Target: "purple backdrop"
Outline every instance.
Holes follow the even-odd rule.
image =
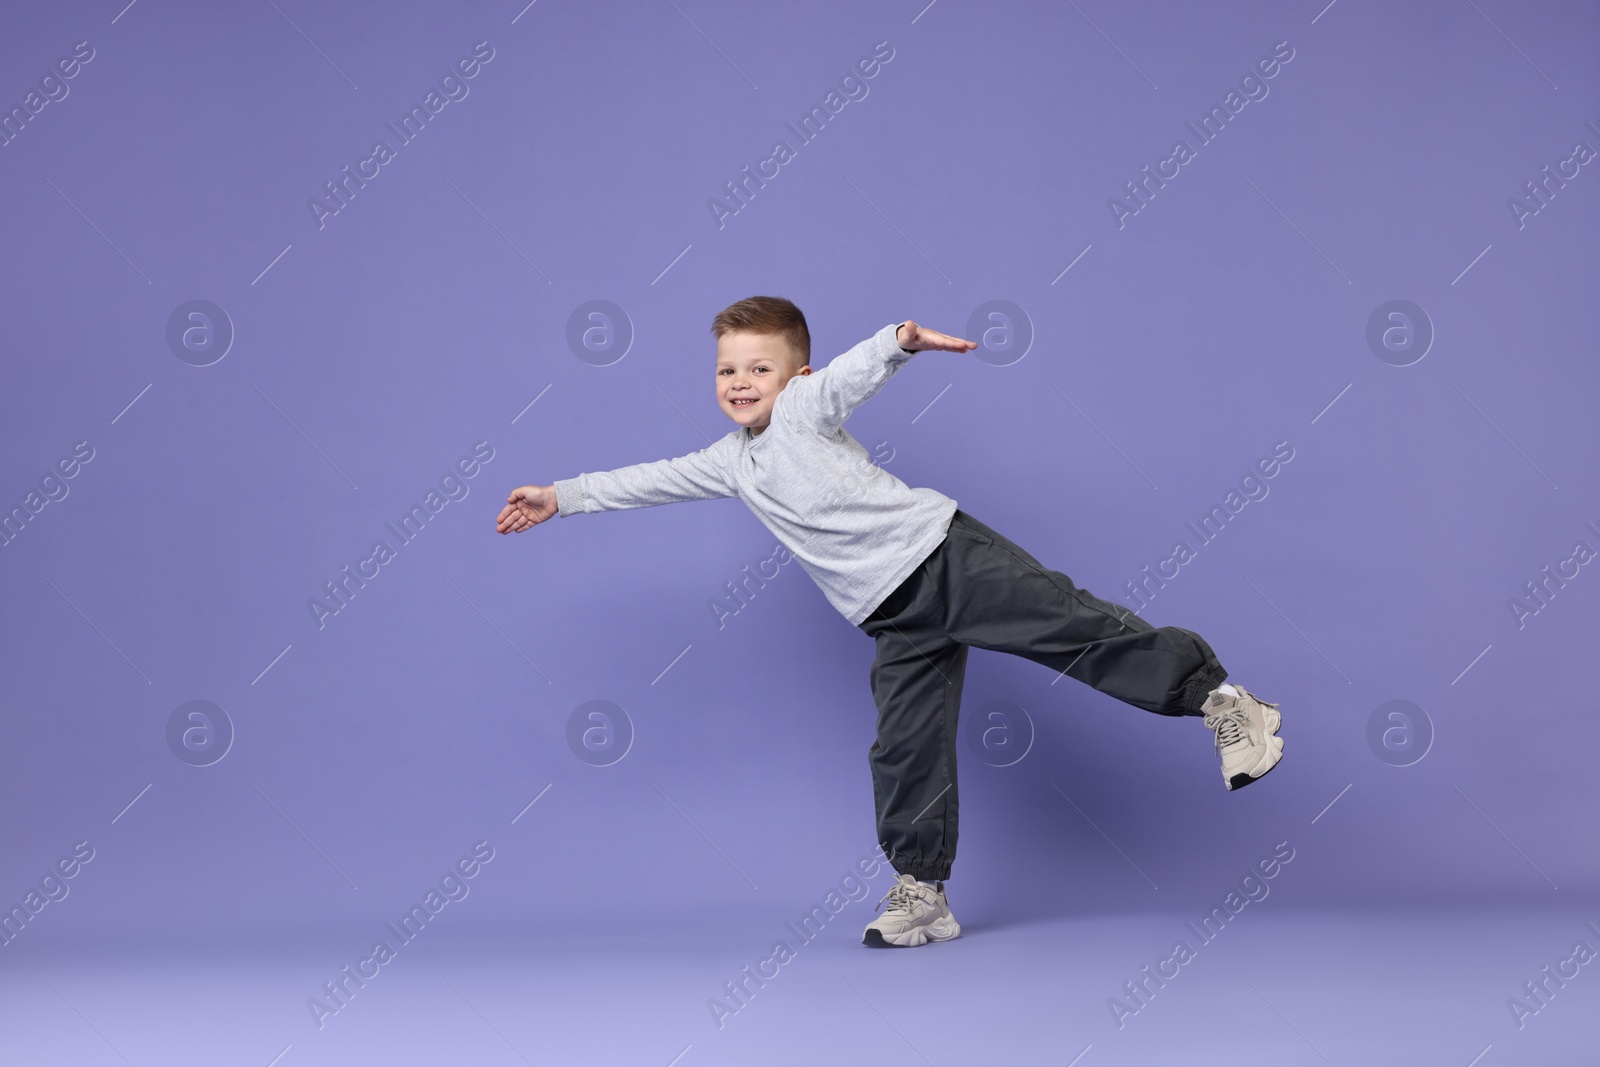
[[[909,1054],[892,1025],[932,1063],[1004,1047],[1011,1062],[1141,1062],[1108,998],[1280,841],[1295,851],[1263,909],[1312,917],[1232,959],[1241,981],[1163,994],[1169,1039],[1204,1031],[1205,997],[1248,1000],[1301,1056],[1330,1054],[1383,1012],[1313,990],[1324,965],[1362,995],[1459,950],[1446,1014],[1394,1017],[1375,1045],[1461,1063],[1526,1042],[1593,1050],[1597,977],[1535,1002],[1522,988],[1598,920],[1593,660],[1600,598],[1595,265],[1600,16],[1584,3],[873,4],[202,3],[112,2],[8,9],[0,19],[0,174],[5,366],[0,398],[0,601],[5,608],[0,905],[21,907],[0,944],[7,1062],[177,1062],[191,1046],[246,1062],[403,1061],[451,1026],[485,1043],[480,1062],[849,1062],[821,1022],[841,1018],[857,1055]],[[697,450],[733,428],[713,402],[711,316],[753,293],[787,295],[809,315],[816,367],[889,322],[909,318],[983,343],[974,355],[919,355],[847,427],[908,485],[933,487],[1097,594],[1207,637],[1236,681],[1284,707],[1285,767],[1242,795],[1223,791],[1208,730],[1132,709],[1027,661],[975,651],[964,701],[962,844],[950,888],[966,937],[886,964],[851,950],[889,876],[848,877],[872,846],[870,641],[843,620],[738,499],[574,517],[510,538],[492,527],[510,488]],[[857,988],[765,990],[732,1022],[708,1006],[841,876],[852,899],[827,936]],[[981,948],[1018,940],[947,978],[1034,997],[1020,1022],[999,1002],[940,1042],[877,1003],[874,984]],[[442,879],[435,961],[319,1013],[306,1002]],[[526,1018],[490,970],[464,986],[471,960],[510,962],[553,1009]],[[648,944],[653,964],[603,966],[595,946]],[[203,1040],[171,1003],[193,998],[213,1020]],[[1513,915],[1550,916],[1533,930],[1474,925]],[[1273,971],[1284,943],[1328,944]],[[1377,928],[1374,955],[1338,954]]]

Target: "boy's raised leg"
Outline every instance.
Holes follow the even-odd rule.
[[[1263,776],[1280,761],[1284,742],[1275,735],[1281,720],[1276,704],[1261,701],[1248,691],[1224,684],[1227,675],[1209,644],[1194,631],[1172,626],[1156,628],[1124,607],[1103,600],[1076,586],[1066,574],[1046,568],[1012,541],[958,509],[953,518],[945,552],[936,553],[932,570],[946,608],[946,634],[964,644],[1018,655],[1050,667],[1136,707],[1162,714],[1201,716],[1214,734],[1226,787],[1234,790]]]
[[[1015,654],[1038,662],[1136,707],[1159,714],[1200,716],[1207,697],[1228,677],[1208,643],[1195,632],[1177,627],[1154,627],[1125,607],[1107,602],[1076,586],[1066,574],[1046,568],[1018,545],[958,509],[953,519],[942,574],[948,636],[970,646]]]

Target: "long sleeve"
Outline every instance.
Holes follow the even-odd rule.
[[[831,360],[826,367],[811,374],[790,378],[780,396],[779,409],[792,421],[796,420],[816,428],[826,429],[840,425],[848,419],[855,408],[876,394],[883,386],[914,354],[901,348],[897,340],[898,322],[884,327],[874,335]]]
[[[554,481],[559,516],[574,514],[654,506],[662,504],[734,496],[738,494],[729,468],[737,454],[736,430],[704,449],[681,456],[627,466],[608,471],[582,473],[573,478]]]

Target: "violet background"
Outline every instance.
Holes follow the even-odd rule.
[[[1598,922],[1593,661],[1600,583],[1590,564],[1520,629],[1507,603],[1580,540],[1599,550],[1594,163],[1520,226],[1507,202],[1582,142],[1600,148],[1600,17],[1592,3],[820,4],[208,4],[11,6],[0,18],[0,103],[9,109],[82,39],[95,55],[0,153],[4,375],[0,406],[0,507],[12,508],[82,439],[95,456],[1,551],[0,904],[9,907],[80,839],[96,856],[0,953],[0,1054],[9,1062],[338,1062],[381,1054],[393,1062],[840,1062],[913,1052],[929,1062],[1141,1062],[1170,1047],[1202,1063],[1250,1049],[1291,1062],[1550,1062],[1597,1045],[1588,968],[1520,1030],[1505,1002]],[[1140,712],[1020,659],[974,651],[963,708],[1008,700],[1034,732],[1025,758],[997,768],[963,746],[961,844],[949,892],[964,938],[914,954],[865,954],[855,944],[885,874],[777,979],[720,1029],[705,1005],[872,847],[870,644],[791,562],[719,626],[711,605],[777,544],[737,499],[565,518],[515,538],[492,529],[510,488],[695,451],[733,428],[713,402],[711,317],[756,292],[790,296],[809,315],[814,366],[905,317],[964,337],[986,301],[1011,301],[1028,351],[919,355],[846,427],[908,485],[933,487],[1099,596],[1119,600],[1278,441],[1295,457],[1140,613],[1205,634],[1236,681],[1284,707],[1285,765],[1249,791],[1226,793],[1202,727]],[[1105,1003],[1280,840],[1296,849],[1245,936],[1212,949],[1121,1030]],[[305,1003],[480,839],[496,854],[427,935],[319,1030]],[[320,228],[307,204],[481,40],[495,51],[467,88]],[[1282,40],[1295,50],[1254,101],[1122,227],[1107,205]],[[1419,304],[1437,333],[1424,359],[1394,367],[1367,346],[1368,317],[1393,298]],[[236,735],[224,759],[196,768],[168,748],[168,717],[195,698],[224,708]],[[194,298],[219,304],[237,334],[223,359],[193,367],[167,345],[168,317]],[[1368,745],[1368,719],[1391,699],[1421,706],[1434,735],[1421,761],[1395,767]],[[569,717],[591,699],[621,707],[632,741],[616,763],[589,765],[568,746]],[[480,440],[494,455],[410,545],[386,530]],[[307,602],[381,538],[398,556],[319,629]],[[788,130],[883,40],[894,54],[809,144]],[[579,358],[568,321],[589,300],[616,304],[632,344]],[[721,226],[707,203],[782,138],[796,155]]]

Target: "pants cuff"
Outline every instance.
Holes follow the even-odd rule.
[[[944,881],[950,879],[951,863],[941,865],[915,867],[895,868],[897,874],[909,874],[920,881]]]
[[[1181,714],[1198,716],[1203,714],[1201,708],[1210,692],[1225,681],[1227,677],[1227,671],[1219,666],[1213,670],[1208,670],[1191,678],[1185,686],[1182,696]]]

